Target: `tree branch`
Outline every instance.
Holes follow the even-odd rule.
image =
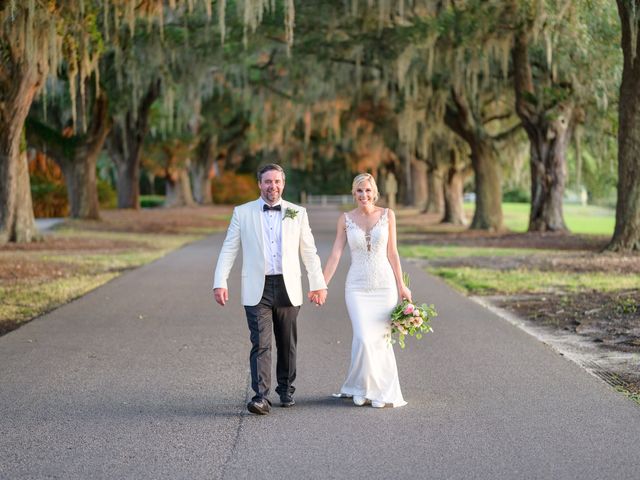
[[[507,130],[496,135],[491,137],[493,140],[498,141],[504,141],[509,140],[516,135],[517,132],[523,127],[523,123],[519,123]]]
[[[65,137],[58,131],[50,127],[32,116],[28,116],[25,122],[26,139],[29,146],[48,155],[58,163],[69,160],[72,156],[79,143],[79,138],[75,136],[69,137]]]
[[[509,118],[511,118],[513,115],[512,111],[507,113],[494,115],[485,119],[483,119],[483,124],[487,124],[493,121],[501,120]]]
[[[91,122],[86,136],[85,143],[87,150],[92,154],[97,154],[103,148],[104,142],[111,128],[111,124],[108,111],[108,100],[106,95],[102,91],[98,93],[95,101],[92,114]]]
[[[525,124],[533,124],[536,113],[535,98],[535,92],[533,84],[531,68],[528,51],[529,46],[528,41],[528,33],[522,28],[515,34],[515,44],[512,53],[514,68],[514,82],[516,98],[516,111],[518,115]]]
[[[474,142],[476,138],[475,130],[476,124],[467,101],[465,94],[452,87],[450,91],[451,93],[451,98],[455,108],[447,105],[445,112],[445,122],[451,129],[470,143]]]

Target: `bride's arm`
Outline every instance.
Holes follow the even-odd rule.
[[[346,243],[346,236],[344,215],[341,215],[338,220],[337,225],[337,232],[332,251],[325,265],[323,272],[325,282],[328,286],[330,281],[335,273],[345,245]]]
[[[389,237],[387,255],[394,274],[399,295],[403,299],[407,299],[411,302],[411,292],[404,283],[400,258],[397,247],[396,221],[394,212],[390,209],[388,211]]]

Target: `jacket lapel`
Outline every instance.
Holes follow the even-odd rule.
[[[284,217],[287,209],[287,208],[291,208],[289,203],[283,200],[282,203],[282,209],[281,213],[282,217],[282,242],[283,246],[286,242],[290,241],[291,237],[292,227],[294,226],[293,219]]]
[[[254,232],[257,238],[258,244],[260,247],[261,252],[264,250],[263,237],[263,230],[261,218],[260,201],[256,199],[255,204],[251,210],[251,213],[254,226]]]

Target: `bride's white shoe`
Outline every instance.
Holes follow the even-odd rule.
[[[353,396],[353,403],[357,406],[363,406],[366,402],[366,398],[361,396]]]
[[[386,403],[377,401],[372,401],[371,406],[374,408],[384,408],[386,405]]]

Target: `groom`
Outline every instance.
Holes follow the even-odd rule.
[[[255,395],[246,407],[250,412],[262,415],[269,414],[271,404],[268,398],[271,385],[271,359],[272,329],[275,335],[277,351],[277,389],[282,407],[292,407],[295,403],[293,397],[296,374],[296,344],[297,336],[296,319],[303,299],[299,258],[301,257],[307,271],[310,288],[308,299],[320,306],[326,301],[327,289],[305,209],[281,199],[285,183],[285,173],[279,165],[269,164],[260,169],[257,173],[260,199],[235,207],[230,223],[216,266],[213,290],[217,303],[224,306],[228,300],[227,279],[240,247],[243,255],[242,274],[242,302],[245,309],[251,340],[250,364],[252,385]]]

